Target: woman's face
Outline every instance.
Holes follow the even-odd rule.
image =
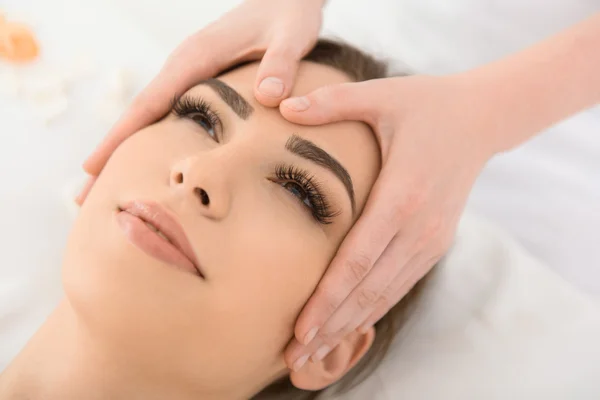
[[[286,370],[282,354],[291,337],[296,317],[318,283],[340,243],[360,213],[381,166],[375,137],[366,125],[354,121],[314,127],[294,125],[283,119],[277,109],[265,108],[256,102],[252,91],[258,65],[254,62],[190,89],[168,117],[136,133],[119,147],[107,164],[81,210],[69,239],[62,275],[67,297],[85,327],[147,379],[166,379],[203,394],[225,395],[233,392],[241,396],[261,389]],[[138,243],[154,233],[147,231],[140,240],[140,225],[120,210],[136,204],[157,204],[178,222],[186,235],[203,277],[175,266]],[[302,61],[293,95],[303,95],[321,86],[350,81],[342,72],[323,65]]]

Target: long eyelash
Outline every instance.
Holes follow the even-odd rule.
[[[307,171],[291,166],[281,164],[276,166],[276,176],[279,180],[292,181],[300,185],[306,193],[310,202],[313,206],[310,210],[314,218],[321,224],[331,224],[334,217],[338,216],[340,211],[333,211],[331,206],[328,200],[324,194],[321,185]],[[207,118],[210,123],[213,127],[219,126],[221,120],[218,113],[212,109],[208,103],[200,97],[185,96],[174,97],[171,102],[171,110],[174,115],[183,118],[188,118],[194,114],[199,114]]]
[[[211,107],[203,98],[194,96],[184,95],[182,96],[175,96],[171,101],[171,110],[173,114],[179,117],[184,118],[188,117],[193,114],[199,114],[207,118],[213,127],[219,126],[221,120],[219,114],[214,110]]]
[[[332,207],[323,192],[321,185],[307,171],[288,165],[280,164],[276,166],[275,174],[278,179],[284,181],[293,181],[300,185],[305,191],[309,200],[313,206],[310,210],[314,218],[321,224],[331,224],[334,217],[338,216],[340,211],[333,211]]]

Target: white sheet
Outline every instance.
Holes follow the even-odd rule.
[[[171,47],[198,24],[206,22],[230,7],[228,2],[200,2],[196,0],[149,1],[129,0],[105,2],[66,0],[6,0],[1,6],[9,15],[33,22],[43,40],[46,65],[58,70],[79,53],[92,54],[100,72],[91,80],[80,82],[69,90],[69,113],[48,128],[36,118],[26,104],[0,95],[0,192],[3,263],[0,267],[0,370],[10,361],[41,323],[60,296],[59,268],[62,247],[67,235],[69,218],[64,199],[73,192],[65,188],[78,176],[79,164],[110,125],[97,115],[96,102],[105,95],[106,83],[115,68],[127,67],[135,72],[137,89],[155,73]],[[421,342],[409,338],[365,388],[371,398],[433,398],[435,387],[447,394],[482,394],[471,398],[491,398],[515,390],[509,398],[531,398],[531,389],[556,388],[542,398],[582,398],[598,389],[587,377],[598,370],[587,362],[599,364],[593,334],[598,336],[592,303],[518,251],[510,243],[491,234],[489,242],[474,242],[472,247],[454,252],[455,268],[465,268],[460,274],[448,275],[440,283],[443,307],[427,311],[431,317],[420,322]],[[571,119],[521,149],[492,161],[475,187],[468,207],[504,227],[547,265],[582,288],[600,295],[600,248],[597,244],[600,224],[600,112],[596,109]],[[517,48],[582,17],[598,6],[598,2],[566,0],[549,4],[473,1],[330,1],[327,30],[404,61],[420,71],[433,73],[454,71],[471,66]],[[473,223],[461,234],[476,239],[489,229]],[[508,322],[521,311],[536,325]],[[184,4],[202,8],[196,15],[176,7]],[[551,319],[543,300],[556,301]],[[472,308],[481,302],[480,314],[473,317]],[[386,394],[370,386],[379,380]],[[582,356],[578,346],[587,346],[590,353]],[[484,291],[489,289],[498,295],[490,299]],[[500,276],[502,280],[493,284],[488,279]]]
[[[561,399],[594,400],[600,397],[600,313],[600,305],[572,287],[532,257],[518,244],[487,222],[466,216],[462,221],[453,250],[439,266],[421,305],[412,316],[383,365],[360,386],[342,399],[349,400],[374,400],[487,399],[491,400],[522,399]]]

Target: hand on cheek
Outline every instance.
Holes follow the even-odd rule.
[[[289,121],[303,125],[320,125],[346,120],[360,120],[370,125],[378,140],[381,153],[382,167],[361,215],[347,235],[315,291],[298,318],[295,331],[296,337],[305,347],[289,365],[302,361],[307,354],[319,358],[345,334],[359,329],[366,330],[375,323],[406,295],[415,284],[425,276],[449,248],[472,185],[488,159],[498,150],[482,132],[492,132],[494,127],[484,116],[490,116],[494,111],[489,98],[482,98],[478,86],[458,76],[411,76],[378,79],[320,87],[303,97],[285,99],[280,106],[280,113]]]

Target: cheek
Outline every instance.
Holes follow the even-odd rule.
[[[332,247],[324,238],[313,231],[294,224],[295,219],[276,218],[272,215],[264,215],[255,208],[242,224],[238,224],[226,238],[228,251],[221,254],[222,258],[218,264],[227,266],[227,270],[220,276],[217,302],[224,308],[223,313],[238,331],[242,331],[247,341],[245,347],[258,350],[257,356],[266,353],[278,357],[291,337],[296,317],[316,286],[328,264],[333,252]]]
[[[174,162],[202,148],[198,135],[188,129],[175,128],[172,122],[164,121],[142,130],[132,136],[119,146],[108,161],[90,195],[104,196],[117,195],[123,196],[132,191],[138,193],[146,191],[154,191],[168,182],[170,167]]]
[[[156,359],[172,359],[184,363],[189,356],[187,351],[200,341],[210,348],[211,340],[199,340],[198,332],[211,332],[204,326],[217,318],[210,313],[210,293],[197,279],[185,274],[176,274],[142,252],[127,241],[114,218],[116,207],[122,199],[143,196],[153,199],[168,178],[168,163],[185,147],[194,148],[184,141],[174,146],[166,133],[150,128],[133,136],[120,146],[110,159],[86,200],[71,230],[63,259],[62,277],[65,294],[81,320],[101,339],[122,349],[122,356],[144,365],[156,365]],[[180,369],[181,365],[163,365],[155,368],[176,371],[183,376],[194,369]],[[157,146],[165,151],[156,151]]]
[[[316,286],[335,251],[336,245],[316,227],[282,205],[272,203],[281,200],[257,195],[257,185],[238,191],[246,196],[235,208],[235,214],[222,223],[210,227],[198,223],[192,236],[202,241],[202,260],[213,269],[214,279],[200,283],[186,275],[173,274],[138,252],[123,241],[113,221],[113,212],[121,197],[133,195],[153,195],[168,179],[168,163],[204,146],[195,133],[165,132],[166,125],[160,130],[150,128],[133,136],[114,153],[83,207],[70,237],[63,272],[67,295],[87,321],[111,340],[122,343],[123,357],[128,356],[165,374],[177,374],[201,384],[234,383],[236,379],[260,379],[265,370],[280,364],[282,352],[292,335],[295,319]]]
[[[158,163],[150,161],[150,154],[157,154],[156,150],[150,153],[149,149],[160,143],[160,137],[151,126],[134,135],[124,142],[113,154],[102,171],[81,208],[70,234],[63,265],[63,277],[68,279],[70,275],[88,274],[94,269],[83,266],[95,264],[103,265],[117,260],[109,259],[114,252],[107,251],[118,249],[122,244],[113,243],[119,232],[115,232],[114,215],[119,203],[131,193],[145,193],[139,188],[146,186],[146,193],[153,194],[149,188],[156,187],[156,179],[165,174],[164,170],[158,175]],[[120,255],[127,252],[115,252]]]

